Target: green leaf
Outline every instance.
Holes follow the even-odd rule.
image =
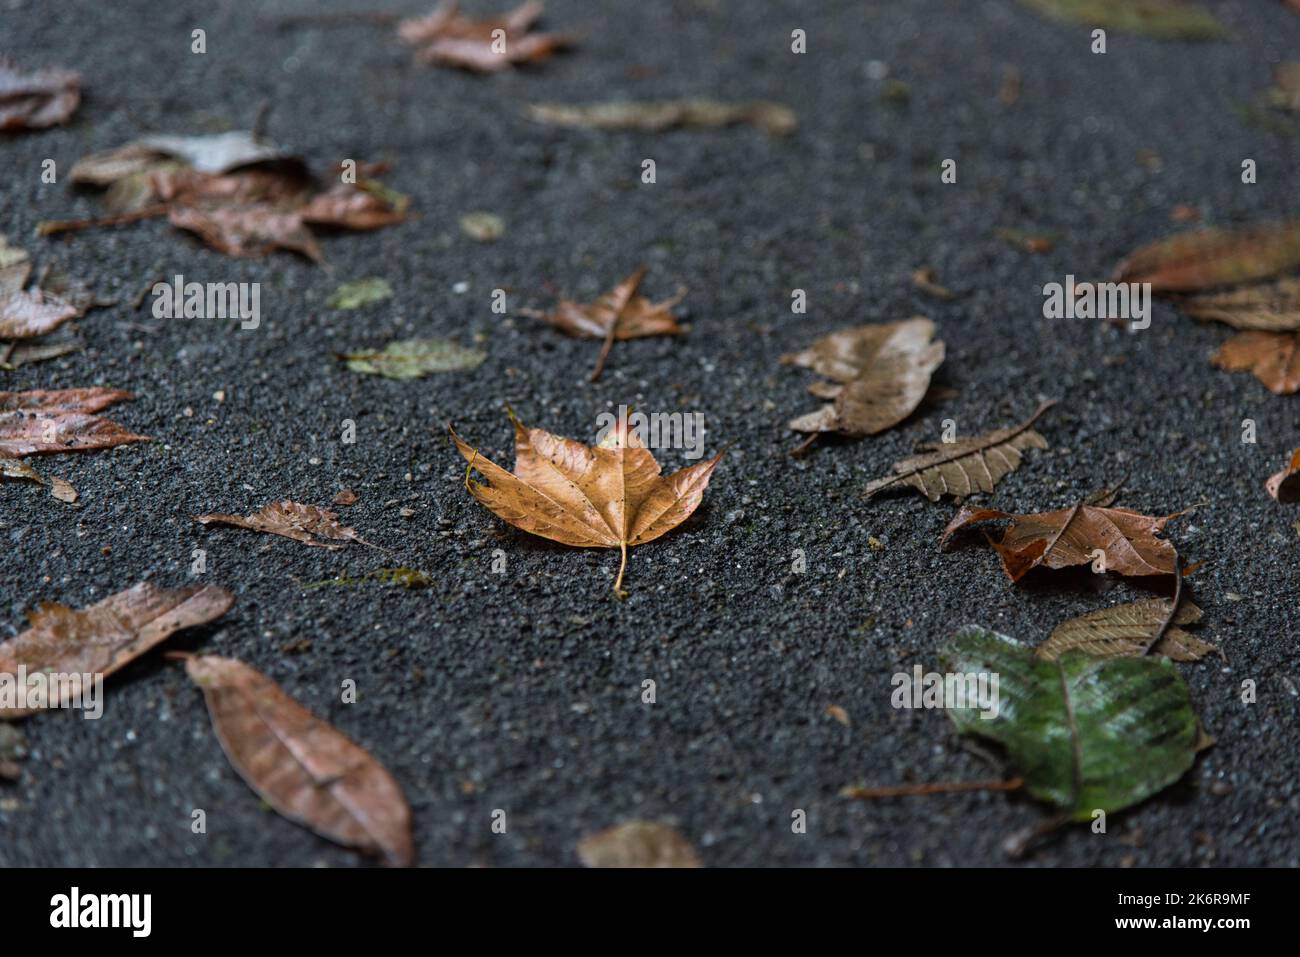
[[[335,309],[353,309],[390,298],[393,293],[391,286],[385,279],[372,277],[351,282],[339,286],[329,299],[327,305]]]
[[[478,350],[463,348],[449,341],[440,339],[409,339],[390,343],[381,351],[343,354],[339,356],[353,371],[398,379],[418,378],[433,372],[461,371],[475,369],[485,360],[486,354]]]
[[[959,731],[985,737],[1002,745],[1033,796],[1061,807],[1074,820],[1089,820],[1097,808],[1110,814],[1144,800],[1180,778],[1191,766],[1202,739],[1186,686],[1171,660],[1156,657],[1097,659],[1081,652],[1068,652],[1055,661],[1038,660],[1031,650],[1011,638],[974,625],[957,631],[943,653],[944,668],[952,674],[998,674],[997,716],[982,719],[978,703],[947,709]]]
[[[1058,20],[1080,23],[1093,27],[1146,35],[1159,38],[1201,40],[1223,38],[1228,32],[1206,8],[1181,0],[1020,0],[1023,4],[1040,13]]]

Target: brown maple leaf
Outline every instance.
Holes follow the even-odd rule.
[[[0,56],[0,131],[15,131],[45,128],[65,123],[79,106],[81,76],[76,72],[59,69],[43,69],[28,73],[22,72],[12,60]]]
[[[605,340],[589,381],[597,381],[602,372],[613,341],[664,335],[678,335],[684,331],[671,311],[685,295],[685,289],[680,289],[673,298],[654,303],[637,292],[647,270],[643,265],[593,303],[584,304],[562,299],[550,314],[530,309],[520,310],[521,314],[542,319],[569,335],[578,338],[599,338]]]
[[[1017,582],[1038,565],[1055,569],[1090,563],[1097,572],[1110,571],[1127,576],[1175,574],[1177,562],[1176,551],[1171,543],[1157,537],[1168,521],[1182,513],[1159,517],[1146,516],[1128,509],[1096,506],[1081,502],[1072,508],[1021,516],[994,509],[962,508],[946,527],[941,538],[942,547],[955,532],[975,524],[992,520],[1011,520],[1001,542],[988,541],[999,555],[1005,572],[1013,582]]]
[[[187,673],[202,691],[221,747],[246,784],[279,813],[328,839],[369,853],[382,854],[391,865],[410,866],[414,856],[410,809],[399,784],[373,756],[334,727],[312,714],[269,678],[239,660],[215,656],[186,655],[184,659]]]
[[[19,458],[30,455],[108,448],[128,443],[150,441],[147,437],[132,434],[116,422],[92,414],[114,403],[133,398],[133,394],[122,390],[95,387],[90,388],[17,392],[0,392],[0,456]]]
[[[1297,347],[1300,337],[1297,333],[1256,331],[1240,332],[1225,342],[1211,360],[1216,367],[1229,371],[1249,371],[1272,392],[1282,396],[1300,391],[1300,351]]]
[[[664,477],[660,467],[635,430],[620,422],[594,447],[535,428],[527,428],[511,415],[515,433],[516,462],[513,474],[499,467],[463,441],[449,422],[448,429],[460,453],[468,463],[464,486],[474,497],[506,522],[530,533],[574,547],[621,549],[621,564],[613,589],[619,598],[627,597],[621,586],[627,562],[627,549],[656,539],[684,522],[697,508],[722,453]],[[474,469],[486,478],[491,486],[470,480]]]
[[[1287,467],[1269,478],[1265,486],[1267,493],[1274,499],[1285,504],[1300,502],[1300,447],[1293,451]]]
[[[217,586],[194,586],[173,590],[159,588],[145,581],[83,609],[75,610],[56,603],[46,603],[29,615],[30,627],[11,640],[0,643],[0,673],[17,676],[20,665],[29,674],[46,673],[111,675],[179,630],[202,625],[223,615],[233,605],[233,594]],[[0,718],[9,720],[28,716],[35,708],[0,708]],[[57,697],[46,705],[54,708],[60,703]]]
[[[352,542],[370,545],[359,537],[354,529],[339,524],[337,513],[287,500],[267,504],[259,510],[246,516],[223,514],[205,514],[194,517],[200,524],[221,523],[259,532],[281,536],[311,546],[337,550]]]
[[[459,3],[454,0],[444,0],[431,13],[423,17],[404,20],[399,23],[398,34],[403,41],[416,47],[416,58],[423,63],[452,66],[483,73],[494,73],[519,64],[546,60],[554,53],[576,43],[574,38],[563,34],[531,32],[531,28],[543,11],[543,4],[534,0],[522,4],[503,16],[483,19],[472,18],[459,12]]]
[[[1235,229],[1211,228],[1185,232],[1147,244],[1132,253],[1116,266],[1114,279],[1120,282],[1150,283],[1154,292],[1189,292],[1265,279],[1300,266],[1300,221],[1286,221]]]
[[[796,452],[802,451],[823,431],[857,437],[879,433],[902,421],[918,407],[929,388],[931,376],[944,359],[944,342],[932,340],[935,324],[922,316],[903,321],[846,328],[817,339],[808,349],[783,356],[781,362],[811,369],[828,380],[813,383],[808,389],[814,396],[832,401],[818,410],[789,421],[791,430],[813,434]]]

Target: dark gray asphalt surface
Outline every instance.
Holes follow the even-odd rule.
[[[1295,511],[1269,501],[1261,485],[1300,440],[1296,402],[1207,364],[1226,332],[1157,304],[1151,329],[1135,335],[1093,321],[1042,319],[1040,283],[1101,276],[1131,247],[1172,231],[1171,208],[1193,202],[1216,225],[1295,213],[1297,121],[1266,129],[1241,114],[1269,85],[1273,64],[1300,51],[1300,18],[1265,0],[1208,3],[1235,32],[1231,42],[1196,45],[1111,35],[1106,56],[1088,53],[1088,30],[1042,20],[1011,0],[918,0],[906,3],[548,2],[547,25],[586,31],[583,47],[541,69],[488,78],[418,67],[386,27],[271,29],[263,17],[326,8],[297,3],[2,2],[0,52],[84,72],[86,99],[70,127],[1,140],[0,228],[43,263],[60,263],[122,302],[83,321],[85,353],[0,375],[0,390],[108,385],[139,393],[113,416],[154,443],[36,463],[82,491],[76,509],[18,482],[0,488],[0,635],[12,636],[41,599],[82,606],[141,580],[186,585],[193,548],[208,550],[207,580],[234,590],[238,605],[221,621],[170,644],[244,658],[374,752],[405,787],[424,865],[572,865],[578,837],[631,816],[675,821],[711,865],[984,865],[1005,863],[1000,841],[1047,814],[1032,801],[988,793],[861,803],[836,796],[843,784],[986,778],[999,771],[959,744],[942,713],[893,711],[889,676],[925,664],[960,623],[979,622],[1036,643],[1064,618],[1151,592],[1084,574],[1013,587],[979,539],[942,554],[936,540],[954,510],[911,495],[861,503],[858,489],[953,418],[964,435],[1020,420],[1044,396],[1062,400],[1042,426],[1050,444],[990,498],[1012,511],[1056,508],[1131,472],[1124,505],[1157,514],[1206,503],[1172,527],[1206,625],[1229,659],[1180,666],[1215,746],[1176,787],[1113,820],[1106,836],[1075,828],[1029,859],[1029,865],[1300,864]],[[226,762],[184,671],[154,654],[111,681],[104,720],[50,712],[23,725],[32,751],[22,783],[0,786],[0,865],[354,865],[360,860],[263,808]],[[288,255],[233,261],[156,221],[51,241],[32,238],[38,221],[95,214],[96,200],[38,180],[46,156],[65,174],[77,158],[145,134],[247,128],[263,99],[273,102],[269,131],[324,170],[343,157],[393,160],[392,185],[412,195],[417,217],[394,229],[326,238],[324,269]],[[447,419],[508,467],[507,400],[528,423],[586,438],[606,408],[705,412],[710,449],[733,442],[697,515],[681,530],[632,553],[625,604],[609,596],[618,554],[567,549],[512,531],[461,490],[462,464],[441,427]],[[778,356],[842,325],[922,314],[937,321],[949,355],[935,382],[957,392],[887,434],[791,460],[787,417],[814,408],[807,373],[778,365]],[[550,305],[554,289],[591,297],[644,260],[654,297],[688,285],[689,336],[619,344],[599,385],[586,382],[598,346],[489,311],[491,289],[508,288],[511,308]],[[749,129],[652,135],[551,130],[520,117],[525,102],[702,95],[783,100],[800,112],[801,130],[782,141]],[[245,512],[280,497],[324,505],[345,485],[361,495],[344,519],[393,555],[360,548],[337,554],[190,520],[201,511]],[[128,303],[148,280],[178,272],[195,281],[262,281],[262,328],[246,332],[220,320],[156,320]],[[348,373],[330,354],[416,334],[483,342],[491,357],[478,371],[400,383]],[[303,591],[297,584],[401,564],[428,571],[436,586],[414,593],[377,584]],[[341,281],[386,276],[396,297],[350,314],[324,305]],[[508,232],[493,246],[460,235],[457,217],[474,209],[503,214]],[[1054,253],[1031,257],[994,238],[999,227],[1059,235]],[[910,271],[928,263],[962,298],[937,303],[910,288]],[[1014,108],[996,98],[1006,64],[1022,71],[1024,92]],[[906,105],[881,99],[892,78],[911,86]],[[942,158],[958,159],[958,185],[939,183]],[[793,287],[809,291],[808,315],[790,315]],[[208,54],[188,52],[193,27],[207,29]],[[808,30],[809,53],[788,52],[793,28]],[[1258,185],[1239,182],[1244,157],[1258,161]],[[338,703],[343,679],[359,683],[360,702]],[[657,160],[658,184],[638,182],[644,157]],[[190,833],[194,807],[207,811],[208,835]],[[807,811],[808,834],[791,834],[791,810]],[[1258,445],[1239,441],[1246,417],[1258,422]],[[357,421],[357,445],[337,441],[346,418]],[[1258,683],[1258,704],[1238,700],[1246,678]],[[790,574],[793,550],[806,550],[807,574]],[[508,833],[491,833],[492,810],[507,811]],[[657,682],[658,704],[640,703],[644,679]],[[507,575],[489,573],[496,548],[508,555]],[[847,728],[824,714],[835,703],[852,717]]]

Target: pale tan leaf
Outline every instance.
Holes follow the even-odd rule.
[[[1053,661],[1069,651],[1080,651],[1097,658],[1137,656],[1147,653],[1147,645],[1168,616],[1171,602],[1164,599],[1149,599],[1105,608],[1071,619],[1057,626],[1046,641],[1035,650],[1040,659]],[[1201,610],[1191,602],[1183,600],[1171,625],[1151,652],[1182,662],[1195,661],[1218,649],[1213,645],[1198,639],[1177,626],[1195,624],[1201,619]]]
[[[317,507],[284,500],[268,504],[258,511],[245,516],[225,514],[205,514],[196,516],[195,520],[202,524],[221,523],[259,532],[281,536],[311,546],[337,550],[354,541],[363,544],[371,544],[360,539],[355,529],[338,524],[338,514]]]
[[[658,822],[632,820],[585,837],[577,844],[577,853],[584,865],[591,868],[700,868],[702,864],[693,846],[674,828]]]

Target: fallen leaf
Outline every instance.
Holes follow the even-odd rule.
[[[848,727],[851,723],[848,713],[842,706],[831,704],[825,710],[825,714],[831,717],[843,726]]]
[[[340,285],[327,301],[327,305],[335,309],[354,309],[388,299],[393,293],[390,284],[384,278],[367,278]]]
[[[1268,479],[1265,486],[1266,490],[1271,497],[1281,503],[1292,504],[1300,501],[1300,448],[1296,448],[1292,453],[1288,466]]]
[[[465,371],[476,369],[486,358],[486,352],[462,347],[443,339],[417,339],[390,342],[383,350],[338,354],[338,358],[352,371],[401,380],[421,377],[436,372]]]
[[[161,589],[147,582],[143,582],[78,611],[57,603],[45,603],[29,615],[30,628],[0,645],[0,673],[17,675],[20,665],[29,673],[97,674],[108,677],[178,631],[204,624],[222,616],[234,604],[233,594],[217,586],[195,586],[179,589]],[[25,717],[39,709],[0,708],[0,719],[9,720]],[[65,686],[50,684],[55,697],[48,706],[57,706]]]
[[[117,402],[133,398],[132,392],[96,387],[64,390],[37,390],[22,392],[0,392],[0,455],[18,458],[34,454],[55,453],[115,447],[122,444],[149,441],[147,437],[132,434],[119,424],[92,414]]]
[[[575,39],[564,34],[531,32],[532,26],[542,13],[543,3],[527,1],[501,17],[478,19],[461,14],[456,0],[444,0],[427,16],[403,20],[398,25],[398,35],[403,41],[416,47],[416,59],[424,63],[450,66],[483,73],[497,72],[515,65],[546,60],[555,52],[574,45]]]
[[[665,824],[640,820],[633,820],[584,837],[577,845],[577,854],[585,866],[591,868],[698,868],[702,865],[694,848],[677,830]]]
[[[1005,475],[1019,467],[1023,451],[1029,448],[1048,449],[1047,441],[1031,427],[1055,402],[1043,402],[1029,419],[1016,426],[953,442],[935,446],[934,450],[896,462],[893,467],[895,475],[873,481],[866,487],[867,498],[884,489],[902,483],[924,494],[932,501],[937,501],[945,494],[961,498],[977,492],[990,492]]]
[[[359,537],[354,529],[338,524],[338,514],[313,506],[282,500],[268,504],[258,511],[245,516],[221,514],[207,514],[196,516],[195,520],[202,524],[221,523],[259,532],[282,536],[307,545],[337,550],[352,542],[370,545]]]
[[[60,477],[52,477],[48,480],[33,468],[18,460],[0,457],[0,478],[32,481],[38,484],[49,486],[51,496],[61,501],[71,504],[76,502],[78,494],[70,483]]]
[[[1187,0],[1020,0],[1028,7],[1046,16],[1066,22],[1079,23],[1092,27],[1168,39],[1208,40],[1227,37],[1227,31],[1208,10]]]
[[[995,231],[995,235],[1008,244],[1025,252],[1033,254],[1045,254],[1054,250],[1056,240],[1051,236],[1031,234],[1021,230],[1002,228]]]
[[[369,231],[402,222],[406,217],[406,198],[398,194],[384,191],[363,183],[353,184],[339,183],[326,192],[314,196],[300,212],[301,219],[306,224],[361,231]]]
[[[39,288],[25,289],[32,265],[25,250],[9,245],[5,236],[0,235],[0,339],[26,339],[47,335],[93,306],[102,304],[97,296],[80,283],[60,273],[52,279],[48,276]],[[12,354],[17,349],[11,345],[10,349],[0,349],[0,360],[12,365]]]
[[[929,266],[916,269],[911,275],[911,280],[914,287],[927,294],[942,300],[951,300],[957,297],[949,289],[938,283],[936,271]]]
[[[783,136],[792,133],[798,126],[797,114],[787,106],[770,101],[727,103],[705,98],[689,98],[676,100],[597,102],[583,105],[550,103],[531,104],[526,114],[535,121],[559,127],[659,132],[671,129],[709,129],[744,124],[752,125],[770,135]]]
[[[334,498],[332,504],[339,506],[349,506],[355,503],[358,499],[357,494],[348,487],[339,491]]]
[[[1149,642],[1168,617],[1170,601],[1162,599],[1150,599],[1101,609],[1069,620],[1057,626],[1046,641],[1034,651],[1038,658],[1052,662],[1073,651],[1081,652],[1095,658],[1108,658],[1145,655]],[[1150,652],[1182,662],[1195,661],[1218,649],[1213,645],[1198,639],[1177,626],[1195,624],[1201,619],[1201,610],[1191,602],[1183,600],[1171,625]]]
[[[647,268],[642,266],[593,303],[584,304],[562,299],[553,312],[546,313],[530,309],[519,310],[521,314],[539,318],[553,325],[568,335],[579,338],[598,338],[605,341],[590,379],[595,382],[600,376],[613,341],[654,336],[680,334],[684,331],[671,311],[686,294],[683,288],[672,298],[655,303],[637,293]]]
[[[463,233],[474,240],[481,242],[493,242],[500,238],[505,233],[505,223],[501,217],[487,212],[471,212],[460,217],[459,224]]]
[[[990,542],[999,555],[1005,572],[1016,583],[1030,570],[1041,565],[1053,569],[1090,563],[1100,571],[1111,571],[1127,576],[1174,574],[1177,556],[1172,543],[1156,537],[1177,514],[1156,518],[1127,509],[1080,504],[1072,508],[1026,515],[1018,515],[994,509],[974,509],[964,506],[943,531],[941,546],[958,530],[990,520],[1010,520],[1011,524],[1000,542]]]
[[[1031,795],[1060,807],[1074,821],[1091,821],[1096,810],[1114,813],[1146,799],[1181,778],[1194,762],[1201,731],[1184,682],[1170,659],[1147,657],[1097,658],[1075,651],[1053,661],[1043,660],[1012,638],[975,626],[967,626],[955,634],[942,654],[943,669],[956,675],[1000,675],[997,714],[986,719],[977,703],[967,701],[965,707],[949,705],[947,712],[959,732],[981,736],[1002,745]]]
[[[414,857],[410,809],[398,783],[374,757],[334,727],[310,713],[269,678],[237,659],[204,655],[185,658],[186,672],[203,693],[216,735],[231,764],[252,790],[282,815],[334,842],[382,856],[393,866],[410,866]]]
[[[1297,349],[1298,333],[1246,331],[1237,334],[1225,342],[1211,359],[1212,364],[1227,371],[1249,371],[1272,392],[1283,396],[1300,391],[1300,353]]]
[[[59,69],[43,69],[28,73],[22,72],[13,60],[0,56],[0,131],[8,132],[46,128],[65,123],[79,106],[81,77],[77,72]]]
[[[1274,86],[1269,92],[1269,102],[1276,107],[1300,113],[1300,61],[1290,61],[1279,64],[1274,73]]]
[[[66,503],[71,504],[76,502],[79,496],[75,488],[68,482],[61,478],[52,476],[50,480],[51,490],[51,495],[55,498]]]
[[[808,433],[834,432],[857,437],[879,433],[906,419],[919,405],[929,387],[931,376],[944,359],[944,342],[931,341],[935,330],[933,322],[921,316],[898,322],[865,325],[843,329],[817,339],[807,350],[782,356],[782,362],[810,369],[829,380],[816,382],[808,388],[812,394],[832,403],[788,422],[792,430]]]
[[[1266,279],[1300,266],[1300,221],[1293,220],[1241,228],[1209,228],[1182,232],[1140,247],[1117,265],[1114,276],[1116,282],[1150,283],[1154,292],[1187,292]]]
[[[1183,298],[1178,301],[1180,308],[1196,319],[1220,321],[1239,329],[1251,329],[1277,332],[1300,330],[1300,278],[1283,278],[1269,283],[1255,283],[1234,289]]]
[[[614,590],[619,598],[627,596],[621,586],[627,562],[627,549],[654,540],[684,522],[697,508],[722,453],[663,478],[659,465],[636,432],[621,422],[595,447],[525,426],[511,415],[515,432],[516,462],[513,474],[503,470],[465,443],[449,424],[448,429],[457,447],[468,463],[464,485],[470,494],[507,523],[536,535],[574,547],[620,548],[622,558]],[[491,486],[470,480],[474,469],[491,482]]]

